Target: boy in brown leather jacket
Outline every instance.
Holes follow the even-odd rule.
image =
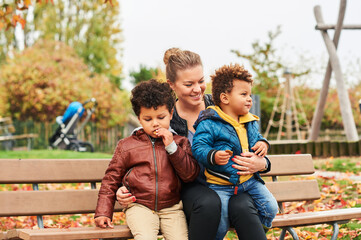
[[[158,82],[154,79],[138,84],[132,91],[131,101],[133,109],[139,120],[142,128],[134,131],[132,135],[119,141],[105,175],[99,192],[97,206],[95,213],[95,222],[98,227],[113,227],[111,221],[118,188],[122,185],[126,186],[130,193],[134,196],[133,203],[128,206],[125,211],[127,223],[133,235],[135,240],[146,239],[152,239],[156,240],[159,230],[167,240],[177,239],[182,240],[187,239],[187,226],[180,199],[181,180],[185,182],[193,181],[198,176],[199,166],[192,156],[190,144],[186,138],[172,133],[169,129],[175,101],[175,96],[168,84]]]

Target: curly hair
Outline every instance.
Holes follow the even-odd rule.
[[[182,50],[178,48],[170,48],[164,53],[164,57],[163,60],[166,66],[166,78],[172,82],[173,83],[176,81],[177,77],[177,71],[192,68],[198,66],[203,66],[202,63],[200,56],[198,54],[188,50]]]
[[[173,91],[170,87],[168,83],[164,82],[164,83],[159,82],[154,79],[150,80],[146,81],[140,83],[132,89],[131,93],[131,97],[130,99],[134,113],[138,116],[140,115],[140,111],[141,107],[158,109],[157,108],[165,105],[170,113],[174,107],[175,101],[175,95]]]
[[[212,95],[214,103],[219,106],[221,102],[220,97],[221,93],[229,93],[232,91],[233,87],[233,80],[239,80],[248,82],[252,84],[253,82],[252,75],[242,66],[238,64],[232,64],[228,65],[225,65],[220,68],[216,70],[214,75],[211,75],[212,87]]]

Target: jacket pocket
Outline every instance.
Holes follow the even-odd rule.
[[[132,171],[134,168],[135,167],[131,168],[130,168],[125,175],[123,179],[122,184],[126,187],[129,192],[131,192],[130,185],[129,187],[129,183],[128,179],[129,181],[129,176]]]

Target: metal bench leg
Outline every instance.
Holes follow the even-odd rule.
[[[37,219],[38,227],[40,228],[44,228],[43,219],[42,215],[37,215]],[[36,183],[33,184],[33,189],[34,191],[38,191],[39,189],[38,184]]]
[[[299,239],[296,232],[295,231],[292,227],[284,227],[286,228],[282,228],[282,231],[280,235],[280,240],[284,240],[287,230],[291,235],[294,240],[299,240]]]
[[[335,222],[332,224],[333,228],[333,234],[331,238],[331,240],[336,240],[339,232],[339,227],[337,222]]]
[[[27,138],[27,150],[30,151],[31,149],[31,138]]]
[[[42,215],[37,215],[37,219],[38,227],[40,228],[44,228],[43,219]]]

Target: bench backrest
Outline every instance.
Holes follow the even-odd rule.
[[[273,194],[279,203],[283,202],[294,201],[314,200],[320,198],[320,193],[317,181],[313,179],[313,180],[304,179],[300,180],[293,180],[288,178],[284,181],[282,176],[292,176],[309,175],[314,173],[315,171],[311,154],[294,154],[292,155],[270,155],[269,158],[272,164],[271,171],[266,174],[261,175],[266,176],[272,177],[273,182],[266,182],[266,185]]]
[[[0,184],[20,184],[53,183],[72,183],[101,182],[110,159],[0,159]],[[96,206],[98,189],[73,189],[71,190],[52,190],[30,191],[0,191],[0,216],[20,216],[43,215],[62,214],[93,213]],[[311,200],[318,199],[320,194],[316,180],[289,180],[283,181],[266,182],[266,185],[274,195],[278,202],[292,201]],[[273,155],[269,156],[272,163],[272,171],[262,176],[272,177],[274,181],[280,176],[284,176],[312,174],[314,170],[311,154],[300,154],[298,155]],[[121,211],[121,207],[117,203],[114,210]]]
[[[13,159],[0,159],[0,184],[21,184],[54,183],[72,183],[101,182],[110,159]],[[94,213],[97,201],[98,190],[94,189],[75,189],[70,190],[52,190],[30,191],[0,191],[0,216],[22,216],[41,215],[64,214],[89,213]],[[121,211],[121,207],[116,203],[115,211]]]
[[[9,133],[13,133],[15,132],[15,128],[10,117],[6,117],[2,118],[0,116],[0,135],[8,134]]]

